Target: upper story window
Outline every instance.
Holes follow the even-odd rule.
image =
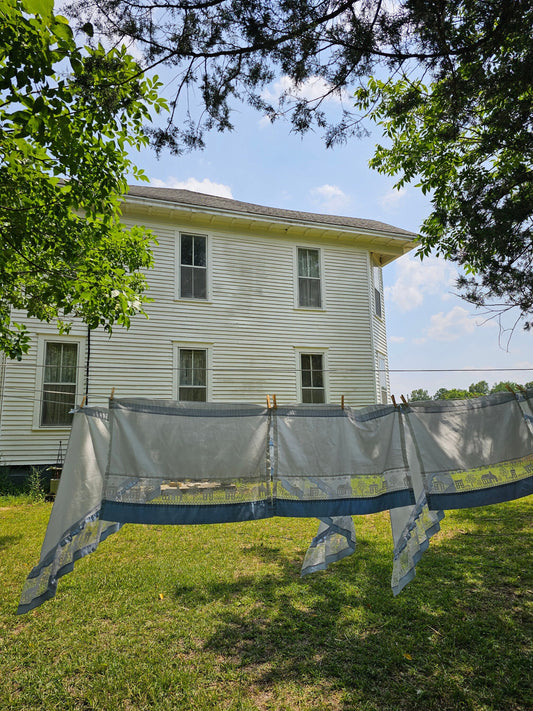
[[[203,349],[179,348],[179,401],[202,402],[207,401],[207,351]]]
[[[297,252],[298,270],[298,303],[299,307],[310,308],[322,308],[321,286],[320,265],[320,253],[318,249],[298,248]]]
[[[383,318],[382,293],[382,268],[374,264],[373,269],[374,300],[375,313],[379,318]]]
[[[78,350],[78,343],[66,342],[47,341],[45,345],[45,362],[42,384],[42,400],[40,426],[70,426],[73,417],[69,413],[75,405],[77,380]]]
[[[207,239],[206,235],[180,234],[180,298],[189,299],[207,299]]]
[[[302,403],[325,403],[324,371],[323,364],[323,354],[300,353],[301,367],[301,381]]]

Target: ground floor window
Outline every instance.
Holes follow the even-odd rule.
[[[78,363],[78,343],[49,341],[45,343],[45,349],[44,368],[42,386],[42,398],[40,426],[70,426],[72,419],[70,412],[75,405]]]
[[[387,372],[387,366],[386,361],[384,357],[378,354],[377,360],[378,364],[379,386],[379,396],[382,404],[388,404],[388,395]]]
[[[300,353],[301,367],[301,394],[303,403],[325,403],[325,398],[323,354]]]
[[[199,402],[203,402],[207,401],[207,351],[203,349],[179,348],[179,400],[184,401]]]

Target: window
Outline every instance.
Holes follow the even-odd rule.
[[[203,402],[207,401],[207,351],[203,349],[199,349],[179,348],[179,400],[183,401],[198,402]]]
[[[72,418],[69,412],[75,405],[76,396],[78,349],[78,343],[73,343],[49,341],[45,343],[44,371],[42,385],[42,400],[40,426],[70,426]]]
[[[180,234],[180,297],[187,299],[207,299],[207,237],[203,235]]]
[[[301,365],[302,403],[325,403],[325,394],[323,364],[323,354],[300,353]]]
[[[320,269],[320,255],[318,249],[298,248],[297,254],[298,268],[298,303],[299,307],[314,308],[322,308]]]
[[[381,400],[381,404],[387,404],[388,402],[387,372],[387,368],[386,361],[384,357],[378,354],[378,363],[379,387],[380,391],[379,395]]]
[[[382,271],[380,266],[374,265],[373,270],[374,297],[375,313],[379,318],[383,318],[382,299]]]

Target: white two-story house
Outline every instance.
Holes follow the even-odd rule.
[[[69,335],[58,335],[53,324],[42,323],[17,313],[12,316],[27,323],[32,339],[30,351],[21,362],[2,362],[0,385],[0,465],[12,467],[54,464],[67,444],[72,407],[85,399],[89,405],[106,405],[113,388],[118,397],[138,396],[195,401],[266,403],[266,395],[275,395],[278,403],[344,402],[354,407],[388,400],[386,331],[381,268],[412,248],[415,234],[377,221],[276,209],[183,190],[132,186],[123,206],[124,223],[150,226],[159,241],[154,250],[155,268],[148,273],[152,302],[146,308],[150,318],[136,317],[129,330],[116,328],[110,338],[102,329],[89,332],[82,322],[75,323]]]

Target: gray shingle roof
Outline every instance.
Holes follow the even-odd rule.
[[[414,238],[416,234],[406,230],[375,220],[306,212],[269,207],[196,192],[182,189],[149,187],[145,186],[129,186],[129,196],[182,205],[238,213],[244,215],[272,218],[283,221],[295,221],[299,223],[308,223],[388,233],[409,238]]]

